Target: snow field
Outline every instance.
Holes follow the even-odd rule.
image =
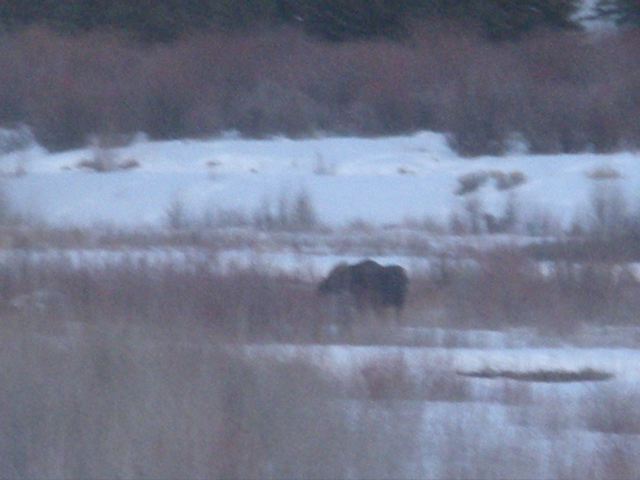
[[[367,139],[342,137],[295,140],[286,139],[248,140],[231,136],[207,140],[148,141],[141,137],[129,146],[114,149],[109,154],[120,160],[135,159],[141,167],[129,170],[100,173],[78,168],[79,161],[101,155],[94,148],[51,154],[36,146],[29,149],[0,156],[0,163],[7,176],[4,187],[13,205],[26,216],[44,220],[53,225],[80,226],[109,225],[132,228],[165,225],[168,207],[178,200],[193,217],[202,217],[208,212],[235,211],[250,215],[264,203],[276,205],[283,196],[291,199],[302,190],[308,193],[321,221],[330,226],[344,225],[357,219],[377,225],[400,224],[408,218],[446,222],[453,211],[463,210],[464,198],[455,194],[460,176],[481,172],[522,173],[525,179],[524,183],[508,191],[498,190],[493,181],[486,182],[475,194],[487,212],[500,215],[511,192],[529,212],[546,211],[566,225],[584,210],[595,181],[588,177],[596,170],[606,168],[620,173],[617,182],[633,203],[640,184],[640,171],[635,153],[558,155],[546,156],[515,153],[502,157],[461,158],[450,150],[443,135],[423,131],[415,135]],[[16,177],[10,174],[20,165],[25,173]]]

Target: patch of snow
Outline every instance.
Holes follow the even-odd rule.
[[[498,191],[490,181],[474,194],[481,202],[486,212],[500,215],[512,190],[523,208],[548,210],[567,225],[586,204],[594,183],[586,174],[594,168],[604,165],[613,167],[623,175],[617,182],[633,198],[640,186],[640,164],[636,153],[551,155],[529,155],[517,149],[512,154],[502,157],[461,158],[448,147],[444,136],[429,131],[413,135],[377,138],[333,137],[296,140],[281,138],[254,140],[232,137],[198,140],[149,141],[144,138],[129,146],[113,149],[116,160],[138,160],[140,167],[132,170],[103,173],[78,170],[77,163],[95,154],[90,148],[51,154],[40,148],[0,155],[0,164],[13,165],[22,156],[29,159],[26,174],[6,181],[4,187],[17,210],[56,225],[88,226],[104,224],[131,228],[166,224],[168,207],[178,199],[192,218],[200,218],[209,213],[224,210],[250,214],[267,201],[275,205],[282,196],[293,197],[302,190],[308,193],[321,221],[329,225],[343,225],[357,219],[378,225],[400,224],[407,218],[419,219],[430,218],[446,224],[452,211],[463,211],[465,199],[455,194],[459,176],[480,171],[520,172],[527,178],[523,184],[510,191]],[[317,174],[319,159],[331,166],[327,174]]]

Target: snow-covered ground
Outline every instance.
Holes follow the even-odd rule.
[[[499,215],[513,191],[524,211],[546,210],[565,224],[586,211],[595,181],[588,176],[598,170],[620,174],[614,181],[633,203],[640,184],[640,163],[635,153],[536,156],[516,152],[504,157],[461,158],[448,148],[444,136],[425,132],[416,135],[378,139],[342,138],[248,140],[231,137],[207,140],[152,142],[143,139],[108,153],[117,161],[137,160],[140,168],[102,174],[77,167],[80,161],[94,158],[97,150],[89,149],[51,154],[36,146],[0,156],[0,171],[5,173],[4,187],[13,207],[32,218],[40,218],[55,226],[81,226],[106,225],[152,231],[166,224],[169,210],[179,202],[193,218],[226,209],[251,214],[266,203],[277,206],[281,198],[293,199],[301,190],[309,194],[322,223],[336,228],[357,219],[386,228],[376,229],[372,243],[366,229],[304,233],[282,232],[270,235],[247,228],[219,233],[220,244],[177,246],[107,247],[98,243],[88,250],[80,247],[0,252],[0,263],[21,254],[34,261],[62,259],[81,266],[140,259],[184,264],[210,259],[215,266],[250,262],[270,268],[318,275],[341,260],[354,261],[365,255],[385,263],[398,263],[415,272],[428,267],[430,259],[441,253],[478,244],[532,242],[513,235],[463,239],[447,235],[433,236],[407,227],[407,217],[446,222],[450,214],[463,208],[464,198],[456,194],[460,176],[478,172],[522,173],[527,181],[510,191],[500,191],[491,179],[474,194],[489,212]],[[375,402],[360,397],[331,399],[349,405],[348,412],[366,411],[378,426],[405,416],[415,423],[417,467],[404,458],[398,477],[546,478],[560,475],[562,465],[575,469],[565,476],[580,478],[593,460],[606,473],[608,455],[628,460],[634,468],[638,459],[637,425],[632,425],[631,434],[608,433],[596,424],[610,414],[616,420],[636,411],[622,402],[640,397],[640,331],[635,327],[587,327],[572,338],[546,339],[535,328],[499,331],[432,328],[423,322],[419,326],[396,328],[390,341],[367,345],[318,345],[266,344],[241,346],[240,351],[259,361],[265,357],[288,361],[306,360],[333,375],[353,378],[370,365],[393,365],[399,358],[415,376],[445,375],[444,391],[462,382],[469,390],[465,399],[395,398],[393,403]],[[614,375],[604,382],[528,383],[502,379],[468,378],[458,374],[491,369],[515,372],[594,370]],[[69,322],[67,328],[52,334],[45,331],[24,337],[27,345],[80,357],[87,337],[105,327]],[[203,338],[186,346],[171,337],[170,344],[158,342],[144,332],[131,340],[131,358],[142,358],[164,349],[186,355],[215,349]],[[397,439],[385,433],[384,442]],[[611,445],[625,449],[612,452]]]
[[[412,135],[380,138],[335,137],[295,140],[281,138],[250,140],[231,136],[206,140],[147,141],[142,137],[131,145],[107,152],[117,161],[136,160],[141,167],[124,171],[101,173],[79,168],[78,162],[95,158],[96,149],[89,148],[52,154],[36,147],[0,155],[0,170],[6,178],[4,187],[13,205],[24,215],[56,225],[92,226],[102,224],[124,227],[154,226],[166,224],[169,209],[178,202],[193,219],[222,211],[239,211],[249,216],[266,203],[275,208],[282,197],[291,201],[302,191],[308,193],[321,221],[331,226],[342,225],[358,219],[378,225],[399,224],[408,218],[447,221],[452,212],[463,210],[464,198],[456,194],[459,177],[469,173],[498,171],[507,174],[520,171],[526,179],[523,184],[507,191],[497,189],[494,181],[490,180],[475,193],[487,213],[501,214],[509,195],[514,191],[517,201],[529,212],[546,211],[566,224],[585,208],[594,182],[587,175],[597,169],[608,168],[620,173],[619,184],[632,200],[640,185],[640,169],[636,153],[556,155],[531,155],[518,152],[502,157],[461,158],[449,148],[443,135],[427,132]]]

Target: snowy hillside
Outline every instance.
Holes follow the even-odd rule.
[[[25,216],[55,225],[82,226],[101,224],[129,227],[166,224],[168,210],[178,203],[190,217],[199,219],[223,211],[233,211],[250,216],[263,205],[276,205],[283,198],[290,200],[302,192],[308,194],[321,222],[331,226],[339,226],[355,220],[362,220],[378,225],[399,224],[408,219],[446,222],[452,213],[462,210],[465,200],[474,195],[486,212],[500,215],[510,194],[528,212],[547,212],[567,224],[585,209],[598,172],[611,172],[632,202],[640,184],[638,156],[632,153],[604,155],[588,154],[539,156],[516,152],[504,157],[461,158],[450,149],[443,135],[426,132],[414,135],[382,138],[324,138],[297,140],[284,139],[250,140],[232,137],[203,140],[149,141],[142,138],[130,145],[108,151],[93,148],[50,154],[38,146],[0,155],[0,167],[5,175],[4,187],[14,207]],[[489,174],[477,191],[467,195],[457,195],[461,176]],[[113,165],[132,163],[136,168],[100,173],[78,165],[97,158]],[[514,175],[524,181],[520,184],[501,186],[498,177],[508,178]]]

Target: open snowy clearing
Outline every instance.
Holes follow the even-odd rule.
[[[636,153],[535,156],[516,152],[504,157],[461,158],[449,148],[443,135],[425,132],[414,135],[380,138],[324,138],[297,140],[279,138],[256,140],[228,137],[205,140],[150,141],[140,138],[131,145],[107,151],[94,148],[51,154],[36,146],[0,156],[0,168],[6,175],[5,188],[13,205],[27,217],[43,220],[53,225],[76,226],[108,225],[123,227],[161,226],[166,224],[168,208],[178,201],[190,216],[198,218],[221,211],[237,211],[250,215],[267,202],[276,206],[281,198],[293,199],[301,190],[308,193],[321,222],[331,226],[344,225],[357,219],[377,225],[397,225],[408,219],[447,221],[452,212],[461,210],[465,198],[456,194],[461,176],[480,172],[523,175],[523,182],[511,187],[500,186],[495,178],[487,181],[474,193],[486,211],[500,215],[510,194],[531,213],[545,211],[566,224],[584,211],[598,172],[610,172],[633,202],[640,185],[640,171]],[[102,173],[79,167],[80,161],[105,157],[113,164],[133,160],[139,163],[138,168]]]

